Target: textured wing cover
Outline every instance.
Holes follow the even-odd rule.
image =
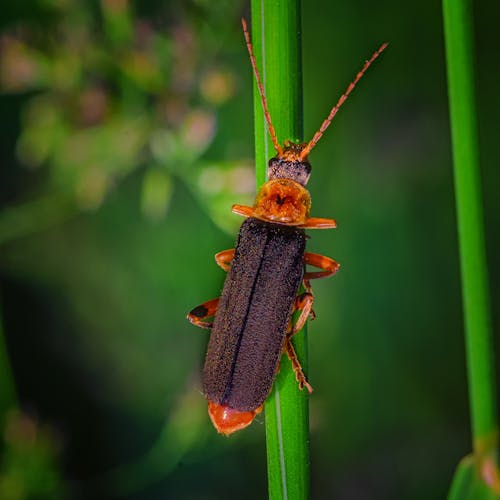
[[[304,272],[305,231],[301,229],[263,222],[249,217],[241,226],[233,262],[225,282],[217,313],[214,322],[208,347],[204,370],[204,393],[209,400],[220,404],[224,404],[241,411],[251,411],[261,405],[271,390],[283,347],[284,338],[293,303]]]

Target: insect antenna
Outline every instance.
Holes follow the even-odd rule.
[[[259,71],[257,67],[252,45],[246,21],[243,17],[242,20],[242,24],[246,43],[256,80],[263,107],[265,120],[275,149],[280,156],[283,152],[283,150],[278,141],[274,127],[273,127],[269,111],[267,106],[267,102]]]
[[[385,43],[375,52],[374,52],[370,59],[366,61],[363,67],[357,74],[355,78],[347,88],[345,92],[340,98],[337,103],[332,109],[329,114],[311,140],[302,150],[299,157],[300,161],[304,160],[315,146],[326,130],[340,108],[369,67],[374,61],[385,49],[389,44]]]

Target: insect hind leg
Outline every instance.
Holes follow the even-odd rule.
[[[284,350],[291,362],[295,377],[301,390],[306,387],[309,393],[313,393],[313,389],[307,380],[307,378],[303,370],[291,340],[291,335],[286,337],[285,343]]]
[[[294,305],[292,309],[293,312],[297,311],[301,311],[299,316],[297,320],[293,326],[290,336],[292,336],[303,328],[304,325],[308,318],[314,319],[315,315],[312,308],[314,302],[314,298],[311,290],[310,289],[296,297]]]
[[[307,380],[291,340],[294,335],[301,330],[309,317],[314,315],[312,308],[314,301],[313,294],[307,291],[296,297],[292,310],[293,311],[300,311],[300,315],[295,324],[290,321],[287,332],[284,347],[284,352],[286,353],[292,364],[292,368],[295,374],[296,379],[301,390],[306,387],[309,393],[313,391],[312,387]]]
[[[217,298],[206,302],[198,306],[193,309],[188,313],[187,318],[192,324],[201,328],[207,329],[211,329],[213,322],[205,321],[205,319],[215,315],[217,311],[220,299],[221,298]]]

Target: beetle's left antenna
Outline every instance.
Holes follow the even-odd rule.
[[[252,45],[246,21],[243,17],[242,19],[242,24],[246,43],[256,80],[258,89],[260,94],[266,123],[275,149],[280,156],[283,152],[283,151],[277,139],[276,133],[272,123],[263,86],[259,72],[257,67]]]

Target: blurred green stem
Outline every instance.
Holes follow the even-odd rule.
[[[490,323],[486,257],[483,230],[483,221],[478,152],[474,88],[472,11],[469,0],[443,0],[444,23],[454,170],[457,215],[461,268],[470,401],[474,450],[477,456],[483,456],[491,451],[497,444],[497,424],[492,341]]]
[[[1,305],[0,306],[0,430],[3,430],[5,424],[7,412],[15,408],[16,404],[16,393],[7,351],[4,334],[3,325],[3,321]]]
[[[69,219],[77,214],[77,208],[74,202],[55,193],[54,192],[23,204],[5,209],[0,214],[0,245],[6,244],[13,240],[31,235],[59,224]]]
[[[287,140],[302,141],[302,90],[300,24],[300,2],[296,0],[253,0],[251,4],[252,16],[252,36],[255,55],[265,89],[270,113],[280,144]],[[271,394],[265,404],[269,499],[307,499],[309,492],[308,404],[306,391],[300,391],[288,358],[283,355],[280,371]],[[267,161],[275,154],[265,123],[261,101],[256,84],[254,84],[254,107],[257,186],[265,182]],[[307,354],[306,331],[294,336],[294,345],[303,367],[307,369]]]

